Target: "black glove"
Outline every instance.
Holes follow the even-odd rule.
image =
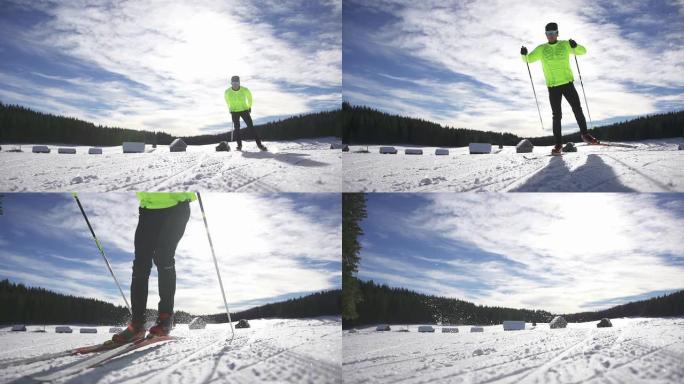
[[[569,43],[571,47],[572,49],[573,47],[573,49],[577,47],[577,43],[573,39],[569,39]]]
[[[521,55],[527,55],[528,53],[528,51],[526,47],[524,46],[522,46],[520,52]]]
[[[250,108],[246,111],[249,113],[251,113],[251,108]]]

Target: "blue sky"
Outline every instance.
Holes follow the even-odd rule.
[[[0,19],[0,101],[30,107],[41,111],[78,117],[99,124],[136,129],[161,130],[177,135],[215,133],[233,128],[223,96],[231,75],[240,75],[244,86],[251,90],[254,97],[253,118],[258,123],[298,114],[339,108],[341,99],[341,0],[240,2],[211,0],[168,2],[85,1],[81,2],[30,1],[3,1]]]
[[[231,310],[238,310],[322,290],[340,289],[340,244],[341,208],[339,194],[202,194],[203,200]],[[125,305],[108,272],[74,200],[70,194],[58,194],[4,193],[0,218],[0,278],[74,295],[97,298],[119,305]],[[198,314],[217,313],[224,309],[198,203],[191,204],[191,218],[176,253],[177,283],[176,308]],[[133,242],[137,219],[138,200],[133,193],[108,193],[104,194],[79,194],[82,204],[128,298],[134,249]],[[155,308],[158,301],[156,274],[153,266],[148,307]]]
[[[541,128],[527,70],[519,55],[521,44],[531,49],[545,42],[544,26],[552,20],[559,24],[560,39],[573,38],[587,48],[588,54],[578,58],[593,121],[598,125],[647,114],[678,110],[684,105],[684,49],[681,44],[684,33],[684,2],[677,0],[624,1],[618,0],[531,1],[481,0],[471,2],[431,0],[417,2],[388,0],[365,1],[345,0],[343,12],[343,98],[353,104],[370,106],[391,113],[422,118],[453,127],[510,132],[523,136],[551,135],[551,109],[540,63],[530,64],[540,104],[545,130]],[[578,130],[569,105],[564,101],[563,131],[567,133]],[[577,90],[582,93],[573,59]]]
[[[368,219],[364,220],[359,278],[426,293],[462,299],[478,304],[547,310],[562,313],[601,309],[629,301],[642,299],[684,288],[681,277],[684,273],[684,238],[680,235],[684,222],[684,194],[542,194],[367,194]]]

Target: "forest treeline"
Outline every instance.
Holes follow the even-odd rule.
[[[570,322],[578,322],[595,321],[604,318],[635,317],[657,317],[680,316],[684,315],[684,291],[679,291],[672,293],[663,295],[644,300],[632,302],[612,307],[604,310],[563,315]]]
[[[302,297],[285,300],[280,302],[267,304],[231,314],[232,320],[246,319],[247,320],[263,318],[301,318],[323,316],[338,316],[341,312],[341,290],[328,290],[307,295]],[[224,313],[220,313],[206,316],[205,317],[209,323],[220,323],[227,322],[227,315]]]
[[[399,324],[414,324],[491,325],[500,324],[505,320],[522,320],[528,322],[549,322],[555,315],[542,310],[519,309],[478,305],[462,300],[423,294],[402,288],[397,288],[377,284],[372,281],[358,281],[357,285],[361,291],[362,301],[356,304],[358,316],[355,320],[343,319],[343,327],[348,328],[356,326],[382,323]],[[632,302],[599,311],[564,315],[567,321],[572,322],[594,321],[603,318],[680,316],[684,315],[684,290],[674,293],[641,301]]]
[[[138,130],[104,126],[74,118],[39,112],[28,108],[16,105],[7,105],[0,102],[0,143],[66,144],[75,145],[106,146],[120,145],[125,141],[135,141],[153,144],[168,145],[176,138],[165,132]],[[330,136],[341,137],[341,110],[335,110],[295,116],[256,126],[262,138],[266,140],[290,140]],[[224,133],[182,137],[187,144],[193,145],[217,143],[229,139],[228,132],[233,127],[228,114]],[[244,129],[240,132],[243,139],[253,139],[253,135]],[[244,122],[240,122],[243,129],[244,127]]]
[[[552,314],[546,311],[484,306],[457,299],[422,294],[403,288],[397,288],[376,284],[372,281],[364,281],[358,280],[357,285],[361,292],[362,301],[356,304],[358,316],[355,320],[343,319],[343,327],[347,328],[362,325],[383,323],[400,324],[450,324],[454,325],[469,324],[487,325],[498,324],[505,320],[518,320],[542,322],[548,321],[552,318]]]
[[[505,145],[514,146],[524,138],[513,134],[498,132],[446,127],[426,120],[395,115],[383,112],[364,106],[353,106],[345,101],[342,108],[344,119],[343,142],[350,144],[408,144],[420,146],[455,147],[462,147],[474,142],[490,143],[494,145]],[[628,141],[677,137],[684,136],[684,111],[679,111],[640,117],[635,119],[594,128],[588,131],[600,140],[611,141]],[[535,145],[554,145],[554,137],[550,136],[527,138]],[[579,132],[564,136],[564,141],[580,142]]]
[[[0,324],[80,324],[123,325],[129,320],[128,308],[99,300],[62,294],[38,287],[29,287],[6,280],[0,280]],[[261,306],[230,314],[233,320],[275,317],[284,318],[291,318],[339,315],[341,290],[334,290],[316,293],[298,298]],[[195,316],[183,311],[175,311],[175,323],[188,323]],[[226,322],[228,317],[224,314],[203,316],[209,323]],[[157,317],[157,310],[147,309],[146,319],[152,321]]]

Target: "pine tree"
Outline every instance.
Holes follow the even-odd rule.
[[[352,320],[358,317],[356,306],[362,299],[357,283],[355,275],[358,270],[358,264],[360,260],[359,254],[361,250],[361,246],[359,238],[363,233],[360,223],[363,219],[367,217],[365,195],[362,193],[344,193],[342,196],[342,272],[343,282],[342,310],[343,320],[346,319]]]

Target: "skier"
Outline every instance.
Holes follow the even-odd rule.
[[[231,87],[224,92],[224,98],[229,108],[233,122],[235,139],[237,143],[237,150],[240,151],[242,147],[242,141],[240,135],[240,118],[243,119],[253,134],[257,145],[260,150],[265,151],[268,149],[261,143],[261,141],[257,131],[254,127],[251,117],[252,96],[250,91],[245,87],[241,86],[239,76],[232,76],[231,81]]]
[[[148,284],[149,276],[153,261],[157,268],[159,293],[158,317],[155,325],[148,330],[151,336],[163,336],[168,335],[173,325],[174,298],[176,286],[175,262],[174,257],[177,245],[184,233],[190,214],[189,203],[197,199],[196,194],[191,192],[169,193],[151,192],[137,192],[137,196],[140,202],[138,223],[135,234],[135,257],[133,263],[131,290],[131,304],[132,318],[126,329],[112,337],[112,342],[120,344],[139,340],[145,338],[145,319],[144,314],[146,307],[148,295]]]
[[[549,96],[553,117],[553,133],[555,140],[555,147],[551,150],[552,155],[560,155],[562,146],[561,121],[562,115],[561,104],[563,95],[571,106],[580,130],[582,140],[589,144],[599,144],[598,140],[588,133],[586,121],[582,109],[579,96],[573,84],[574,78],[569,62],[569,54],[582,55],[586,53],[586,48],[576,43],[573,39],[567,40],[558,40],[558,24],[551,22],[544,27],[548,43],[540,45],[533,50],[529,55],[526,47],[522,46],[520,51],[523,61],[529,63],[541,60],[544,74],[549,92]]]

